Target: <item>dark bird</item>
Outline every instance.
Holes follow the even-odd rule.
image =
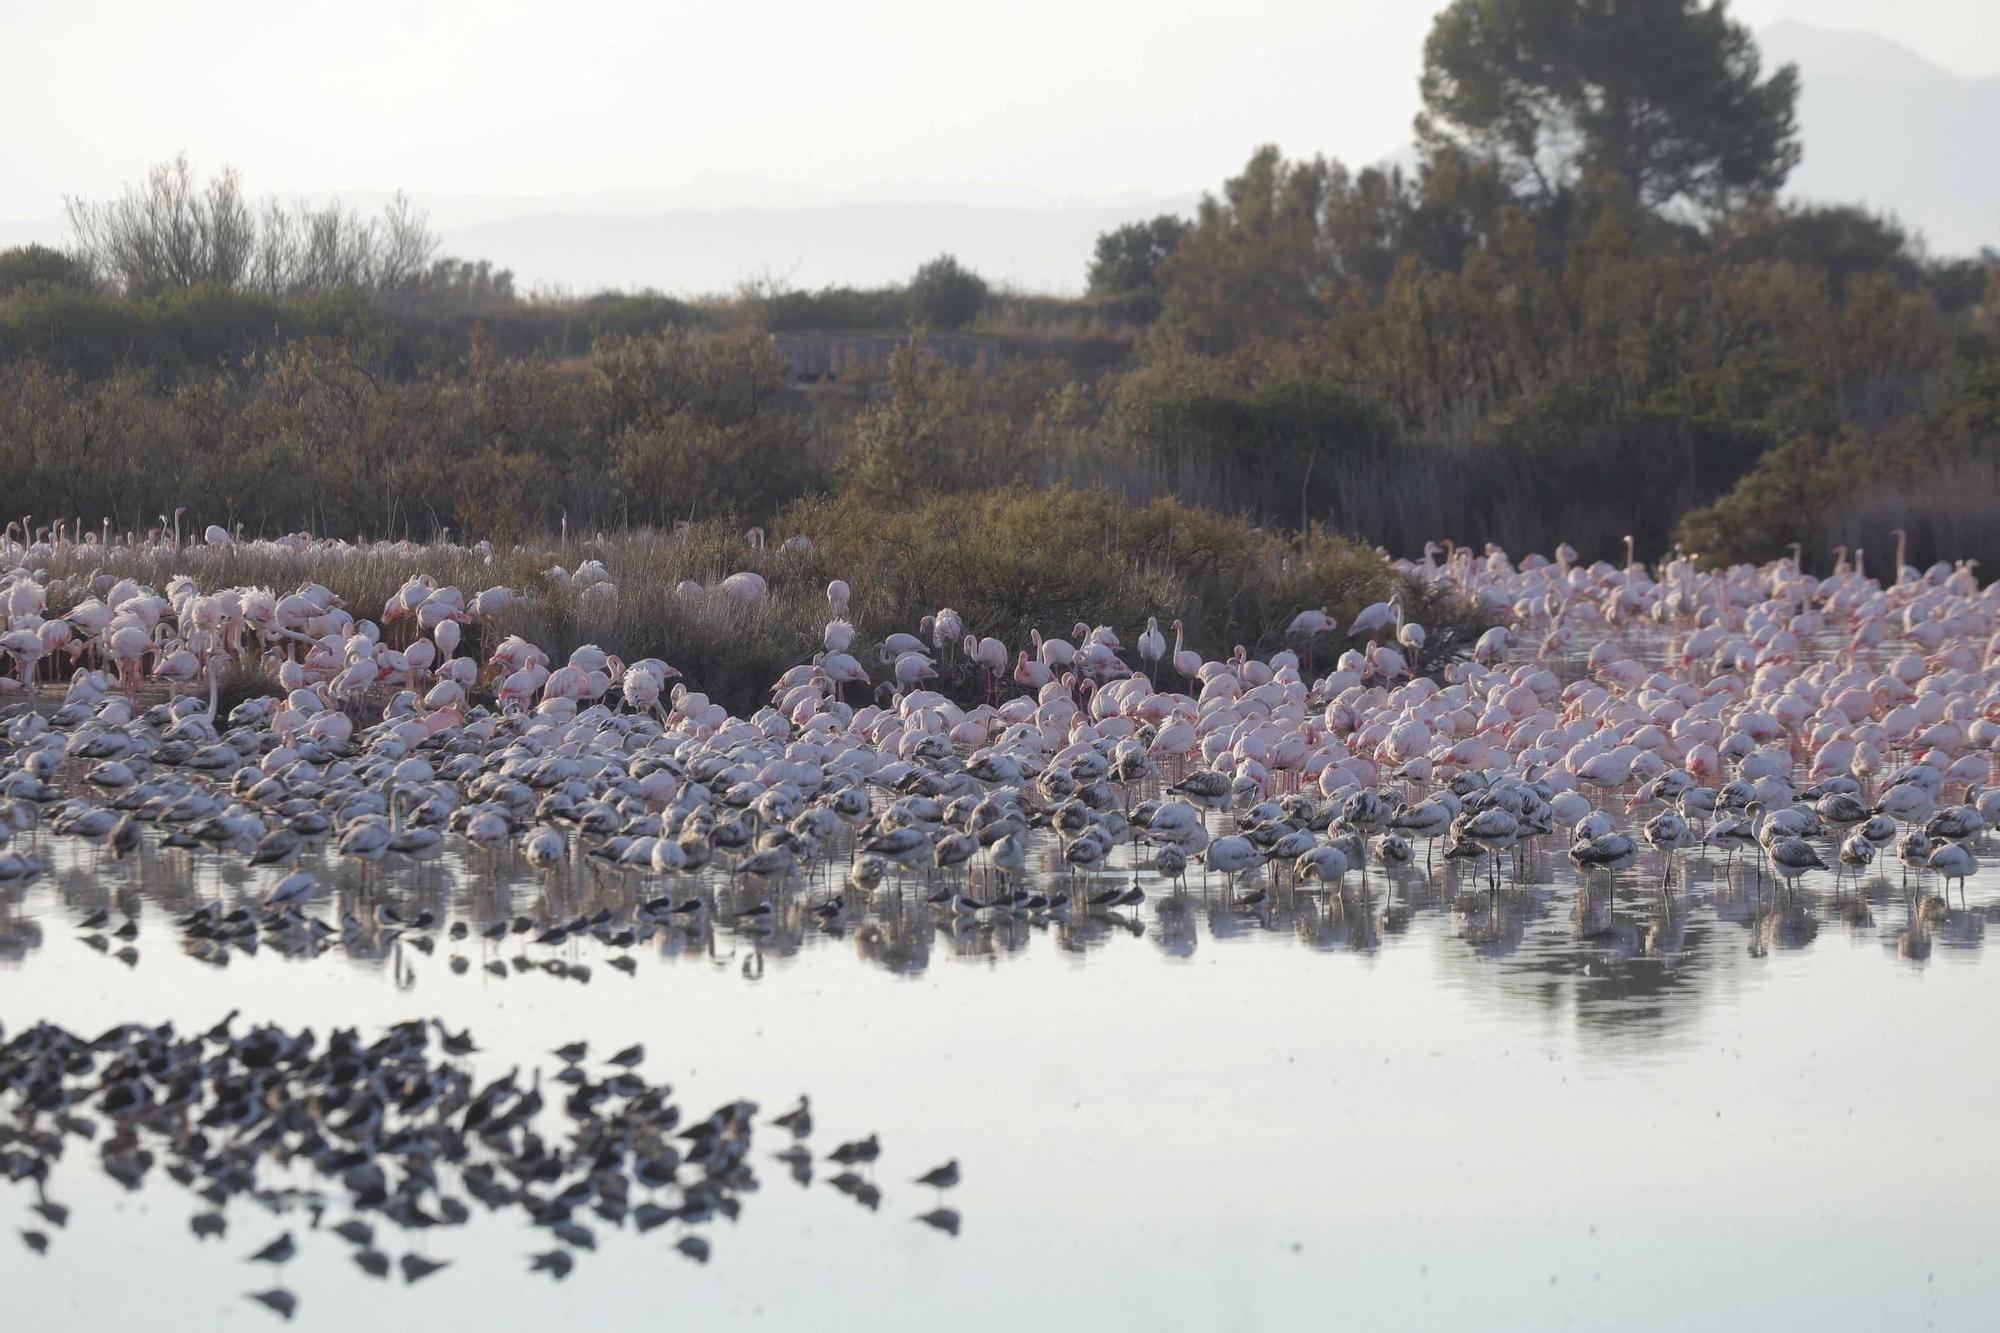
[[[353,1257],[358,1266],[372,1277],[385,1278],[389,1270],[389,1260],[386,1254],[370,1249],[364,1249],[355,1253]]]
[[[435,1261],[413,1253],[405,1253],[399,1262],[406,1284],[412,1284],[448,1266],[450,1261]]]
[[[284,1264],[296,1255],[296,1247],[291,1233],[287,1231],[247,1258],[251,1261],[261,1261],[276,1264]]]
[[[450,1033],[445,1027],[441,1020],[433,1020],[442,1048],[450,1055],[461,1056],[473,1053],[478,1050],[468,1029],[456,1034]]]
[[[916,1220],[955,1237],[960,1233],[961,1216],[955,1209],[940,1207],[929,1212],[917,1216]]]
[[[46,1255],[48,1248],[48,1238],[46,1234],[35,1230],[21,1230],[19,1234],[28,1247],[38,1255]]]
[[[273,1288],[267,1291],[256,1293],[248,1293],[248,1298],[254,1300],[288,1320],[293,1318],[298,1302],[295,1294],[285,1288]]]
[[[555,1222],[551,1229],[553,1233],[567,1244],[580,1248],[595,1251],[595,1237],[593,1232],[583,1224],[567,1220]]]
[[[960,1181],[961,1177],[958,1161],[954,1158],[917,1178],[916,1183],[940,1190],[953,1189]]]
[[[872,1163],[879,1157],[880,1147],[877,1136],[871,1133],[866,1139],[842,1143],[829,1155],[830,1159],[842,1165],[849,1165],[857,1163]]]
[[[348,1219],[330,1229],[337,1235],[353,1244],[366,1248],[372,1245],[373,1229],[371,1225],[358,1219]]]
[[[801,1186],[809,1186],[813,1178],[812,1159],[809,1152],[803,1145],[795,1144],[789,1149],[773,1154],[776,1159],[785,1163],[793,1180]]]
[[[808,1097],[801,1095],[798,1105],[792,1110],[773,1119],[773,1124],[789,1131],[796,1137],[804,1138],[811,1133],[812,1123]]]
[[[571,1042],[555,1049],[552,1053],[567,1064],[575,1064],[581,1062],[587,1054],[587,1042],[581,1040]]]
[[[226,1220],[222,1213],[213,1211],[196,1214],[190,1220],[190,1229],[197,1238],[223,1238],[226,1234]]]
[[[633,1045],[614,1054],[607,1062],[628,1069],[634,1068],[643,1061],[645,1053],[643,1043]]]
[[[558,1248],[532,1256],[530,1271],[548,1271],[556,1281],[565,1278],[574,1267],[574,1259],[570,1252],[564,1249]]]
[[[706,1264],[710,1255],[710,1246],[706,1239],[693,1235],[686,1235],[676,1242],[676,1247],[682,1254],[699,1263]]]

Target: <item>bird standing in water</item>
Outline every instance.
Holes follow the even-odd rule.
[[[943,1192],[958,1185],[961,1179],[960,1168],[957,1158],[953,1158],[918,1177],[914,1183],[927,1186],[939,1192],[940,1201]]]

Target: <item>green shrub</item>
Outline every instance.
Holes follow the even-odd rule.
[[[967,327],[978,319],[988,297],[988,288],[985,281],[950,255],[942,255],[920,266],[907,287],[907,298],[911,319],[929,328],[951,330]]]
[[[95,286],[94,276],[86,260],[37,243],[0,250],[0,298],[8,297],[30,286],[40,286],[88,290]]]

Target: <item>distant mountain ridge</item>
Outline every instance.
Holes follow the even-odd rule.
[[[581,292],[605,286],[655,286],[682,293],[728,291],[741,282],[772,275],[802,287],[896,282],[936,253],[952,252],[992,280],[1038,291],[1078,291],[1098,232],[1164,211],[1191,213],[1200,193],[1094,200],[1049,197],[1012,185],[873,182],[839,194],[784,185],[745,173],[716,173],[682,187],[612,191],[451,221],[449,205],[435,210],[450,250],[510,265],[529,282],[553,280]],[[1934,254],[1969,254],[2000,243],[2000,173],[1985,169],[2000,158],[1989,142],[2000,125],[2000,77],[1964,79],[1880,34],[1783,21],[1758,34],[1767,68],[1796,61],[1804,77],[1798,118],[1806,152],[1786,191],[1793,198],[1831,203],[1862,202],[1920,234]]]
[[[866,285],[900,280],[933,254],[952,252],[994,281],[1038,291],[1078,291],[1098,232],[1161,212],[1192,213],[1200,192],[1078,201],[1007,184],[872,182],[838,193],[784,185],[749,173],[713,173],[680,187],[608,191],[519,209],[435,207],[449,249],[511,265],[526,281],[554,281],[576,290],[651,285],[682,293],[719,292],[768,275],[808,288],[834,283]],[[1934,254],[1969,254],[2000,243],[2000,174],[1981,167],[2000,158],[1987,142],[2000,122],[2000,77],[1964,79],[1882,35],[1784,20],[1758,34],[1767,69],[1791,60],[1804,76],[1799,118],[1805,154],[1786,191],[1794,199],[1864,204],[1920,234]]]
[[[2000,76],[1964,79],[1880,35],[1783,21],[1758,34],[1767,68],[1789,61],[1798,63],[1803,80],[1798,114],[1805,155],[1788,184],[1789,196],[1820,202],[1863,202],[1922,235],[1933,254],[1961,255],[2000,245],[2000,154],[1993,142],[2000,124]]]
[[[904,281],[925,260],[949,252],[993,282],[1035,292],[1080,290],[1095,237],[1104,230],[1162,212],[1191,212],[1199,196],[1192,193],[1115,203],[1033,206],[945,202],[867,202],[719,208],[686,207],[661,212],[541,211],[440,228],[452,253],[495,257],[531,282],[553,280],[581,294],[605,287],[651,286],[679,293],[728,293],[741,283],[773,279],[799,289],[841,284],[865,286]]]
[[[1769,25],[1756,35],[1767,69],[1786,62],[1797,62],[1805,74],[1813,80],[1862,79],[1884,82],[1944,82],[1958,80],[1957,75],[1886,36],[1867,30],[1824,28],[1794,20],[1782,20]]]

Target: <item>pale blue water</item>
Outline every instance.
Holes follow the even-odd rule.
[[[521,947],[439,939],[437,953],[289,960],[266,950],[216,970],[183,953],[166,904],[259,890],[273,877],[187,871],[168,855],[120,865],[65,845],[60,870],[9,899],[0,1010],[9,1031],[43,1017],[89,1032],[134,1018],[204,1027],[235,1006],[249,1019],[365,1028],[432,1014],[475,1033],[488,1074],[584,1035],[600,1053],[643,1039],[651,1077],[671,1079],[693,1109],[748,1095],[772,1114],[811,1093],[819,1147],[877,1130],[884,1205],[873,1215],[819,1181],[802,1190],[768,1161],[738,1223],[713,1225],[714,1260],[698,1269],[653,1236],[599,1226],[599,1246],[562,1285],[524,1270],[551,1239],[511,1214],[404,1243],[455,1265],[416,1287],[378,1285],[350,1265],[345,1244],[235,1201],[226,1241],[196,1242],[186,1220],[203,1206],[164,1177],[129,1195],[97,1171],[94,1149],[74,1144],[49,1190],[73,1215],[38,1260],[11,1233],[32,1222],[24,1187],[0,1188],[8,1328],[272,1327],[276,1317],[241,1298],[269,1278],[243,1257],[290,1224],[305,1251],[287,1270],[302,1328],[341,1329],[367,1319],[483,1328],[1174,1328],[1992,1328],[2000,1315],[1990,1244],[1997,1204],[2000,1006],[1982,946],[2000,877],[1975,876],[1963,907],[1923,924],[1892,860],[1855,895],[1816,875],[1787,907],[1715,858],[1689,862],[1666,911],[1651,853],[1618,877],[1615,909],[1600,875],[1588,912],[1568,862],[1544,854],[1497,899],[1443,871],[1351,876],[1333,908],[1281,894],[1262,911],[1227,908],[1215,877],[1111,919],[944,929],[920,906],[835,937],[796,917],[762,942],[731,931],[636,949],[636,975],[619,974],[593,940],[532,952],[591,964],[589,985],[534,972],[493,979],[479,965]],[[398,901],[491,919],[540,893],[533,875],[506,853],[375,876]],[[79,943],[82,913],[111,899],[141,912],[140,961],[131,969]],[[909,1220],[936,1200],[907,1179],[953,1155],[964,1164],[957,1240]],[[600,872],[576,869],[562,887],[565,913],[598,900]]]

